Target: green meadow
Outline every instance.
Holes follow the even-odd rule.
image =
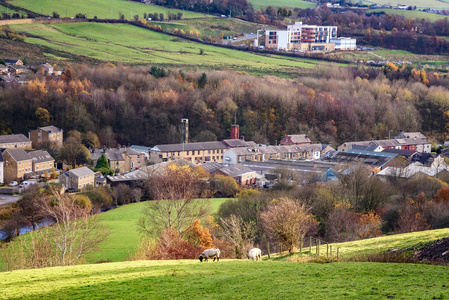
[[[138,227],[137,223],[142,214],[146,202],[141,202],[122,206],[98,215],[102,225],[107,228],[110,234],[106,240],[99,246],[99,250],[92,253],[87,257],[87,263],[94,263],[100,261],[108,261],[117,262],[126,260],[136,249],[140,242],[142,235]],[[211,213],[214,214],[218,211],[219,207],[228,198],[214,198],[209,200],[209,204]]]
[[[449,1],[445,0],[365,0],[363,1],[365,4],[369,4],[388,5],[395,6],[400,5],[415,6],[418,8],[444,9],[449,9]]]
[[[44,46],[76,55],[92,58],[103,61],[142,64],[160,64],[166,66],[186,66],[203,68],[232,69],[257,73],[296,72],[301,68],[309,68],[316,67],[317,61],[303,59],[299,60],[274,55],[264,56],[247,52],[196,43],[180,38],[126,24],[82,23],[53,24],[52,25],[36,24],[17,25],[11,26],[16,31],[34,35],[25,39],[25,42]],[[199,54],[202,48],[203,54]]]
[[[277,7],[282,7],[299,8],[303,9],[310,8],[314,8],[316,5],[316,3],[298,0],[251,0],[247,1],[250,2],[253,6],[255,10],[270,6]]]
[[[10,0],[9,2],[14,5],[42,14],[49,15],[51,16],[54,11],[60,14],[60,17],[75,17],[75,15],[79,13],[86,14],[87,18],[93,18],[96,16],[101,19],[119,19],[119,13],[123,13],[126,19],[132,19],[135,15],[139,15],[142,19],[144,13],[164,13],[165,17],[167,17],[168,12],[175,13],[182,12],[184,18],[190,18],[207,17],[206,15],[187,11],[166,8],[152,5],[148,5],[138,2],[122,0],[79,0],[75,1],[67,0]]]
[[[10,13],[8,14],[18,13],[22,14],[24,12],[19,12],[15,10],[8,7],[8,5],[5,6],[1,5],[0,6],[0,14],[3,13]]]
[[[392,9],[372,9],[367,11],[367,13],[377,12],[385,12],[386,14],[395,15],[399,15],[404,17],[407,19],[428,19],[433,22],[434,22],[441,19],[448,18],[448,16],[447,16],[420,11]],[[449,9],[449,3],[447,8]]]
[[[447,299],[449,294],[449,273],[447,267],[426,265],[404,264],[358,263],[349,262],[343,263],[314,264],[279,261],[265,261],[229,260],[223,259],[218,262],[201,263],[197,260],[159,261],[140,261],[86,265],[27,270],[0,273],[0,299],[344,299],[386,299],[390,298],[407,299]]]

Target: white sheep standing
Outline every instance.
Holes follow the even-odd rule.
[[[252,260],[261,260],[261,250],[258,248],[254,248],[249,251],[248,258]]]
[[[216,258],[218,263],[219,259],[220,251],[218,248],[210,248],[212,249],[207,249],[202,252],[199,257],[200,262],[204,261],[202,260],[208,261],[208,258],[212,258],[213,256],[214,260],[213,260],[214,262]]]

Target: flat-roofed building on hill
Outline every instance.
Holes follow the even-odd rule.
[[[25,135],[21,134],[14,134],[10,135],[0,135],[0,148],[10,148],[8,149],[14,148],[32,149],[32,144],[31,140],[26,137]]]
[[[335,44],[331,43],[331,39],[337,39],[337,26],[323,26],[302,24],[302,22],[295,22],[294,25],[287,26],[287,30],[267,30],[265,34],[265,48],[288,51],[296,50],[305,51],[331,51],[335,49]]]

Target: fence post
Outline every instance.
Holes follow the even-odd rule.
[[[332,249],[332,245],[330,245],[330,256],[332,257],[333,256]]]
[[[300,239],[300,253],[302,254],[303,239],[303,237],[301,234]]]
[[[337,260],[339,257],[339,249],[341,248],[337,248]]]
[[[270,260],[270,249],[269,244],[267,240],[268,239],[265,239],[266,248],[267,248],[268,257]]]
[[[320,241],[318,238],[316,248],[316,252],[319,257],[320,253]]]
[[[309,240],[309,251],[311,255],[312,247],[312,238],[310,235]]]
[[[326,257],[329,258],[329,244],[325,244],[327,245],[327,252]]]

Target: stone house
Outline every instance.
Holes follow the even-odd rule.
[[[29,157],[32,159],[32,169],[34,173],[38,174],[42,174],[46,171],[49,172],[54,166],[55,159],[46,151],[42,150],[35,150],[37,151],[32,151],[28,152]]]
[[[1,154],[4,166],[4,181],[9,182],[20,179],[23,179],[25,174],[32,173],[32,159],[24,149],[20,148],[16,148],[12,149],[5,149],[1,150]]]
[[[30,139],[32,143],[32,147],[36,149],[40,143],[50,142],[60,148],[63,144],[63,130],[54,126],[47,126],[45,127],[40,127],[34,130],[29,131],[29,139]]]
[[[93,161],[93,165],[96,166],[98,159],[104,154],[109,164],[110,168],[114,170],[118,169],[121,174],[135,170],[147,165],[146,164],[147,160],[145,154],[132,149],[127,147],[121,148],[109,148],[105,149],[101,148],[90,150],[91,158]]]
[[[11,135],[0,135],[0,148],[16,148],[31,149],[32,147],[32,143],[25,135],[21,134],[13,134]]]
[[[93,171],[86,167],[80,167],[82,168],[73,169],[58,176],[59,183],[69,190],[80,191],[84,189],[89,186],[94,186],[95,182],[94,173]]]

